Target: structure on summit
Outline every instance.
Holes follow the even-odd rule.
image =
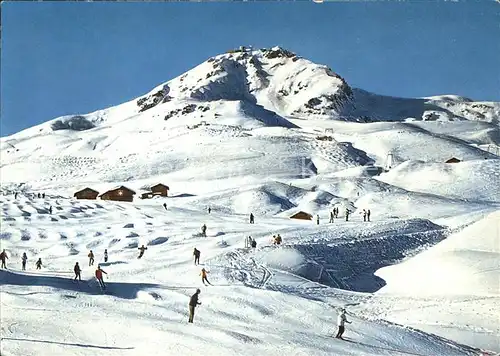
[[[120,187],[115,188],[104,193],[100,195],[100,199],[104,200],[123,201],[132,202],[135,194],[137,194],[132,190],[124,186],[120,186]]]
[[[87,187],[73,194],[76,199],[83,199],[94,200],[98,197],[99,193],[99,192],[90,188]]]

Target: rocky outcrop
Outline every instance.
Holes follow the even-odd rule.
[[[273,47],[275,48],[267,49],[263,49],[262,52],[264,57],[268,59],[285,58],[294,58],[298,56],[294,53],[280,47]]]
[[[51,123],[51,129],[54,131],[60,130],[64,130],[83,131],[91,129],[95,127],[95,124],[89,120],[85,116],[77,115],[75,116],[63,118],[56,120]]]
[[[141,98],[137,100],[137,104],[139,107],[139,112],[143,112],[152,108],[161,103],[169,102],[172,98],[168,94],[170,90],[169,85],[164,85],[162,89],[155,92],[147,96]]]
[[[175,116],[180,115],[186,115],[194,112],[197,110],[204,112],[210,110],[210,107],[208,106],[192,104],[188,104],[182,108],[176,109],[169,112],[165,115],[164,120],[167,120]]]

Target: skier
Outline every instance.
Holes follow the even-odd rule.
[[[164,202],[163,207],[166,209],[164,210],[169,210],[167,208],[167,204],[165,203]]]
[[[200,254],[201,252],[197,249],[195,247],[193,253],[194,257],[194,261],[195,265],[198,265],[199,264]]]
[[[317,225],[319,225],[320,219],[319,215],[318,214],[316,219],[317,221]]]
[[[6,254],[5,248],[0,255],[1,264],[1,268],[7,268],[6,265],[6,259],[8,259],[7,252]]]
[[[42,266],[42,262],[41,258],[39,258],[36,263],[36,269],[39,270],[40,270]]]
[[[363,221],[366,222],[367,220],[367,212],[364,208],[362,213],[363,215]]]
[[[205,286],[206,286],[205,281],[210,285],[212,284],[208,281],[207,276],[208,273],[210,273],[206,271],[205,268],[202,268],[200,275],[201,277],[202,275],[202,281]]]
[[[104,262],[107,262],[108,260],[108,254],[107,249],[105,249],[104,254]]]
[[[205,224],[201,227],[201,232],[203,237],[204,235],[206,238],[206,234],[207,226]]]
[[[370,222],[370,218],[371,212],[369,208],[367,211],[367,221]]]
[[[144,255],[144,251],[148,249],[143,245],[139,248],[137,249],[140,250],[140,255],[139,253],[138,259],[139,259]]]
[[[253,213],[250,213],[250,224],[254,224],[254,217]]]
[[[279,235],[281,234],[277,234],[276,239],[276,244],[279,245],[281,244],[282,240],[281,236]]]
[[[22,269],[23,271],[26,270],[27,257],[26,252],[24,252],[22,258]]]
[[[208,207],[208,212],[210,215],[211,211],[211,207]]]
[[[81,270],[78,262],[77,261],[74,267],[75,278],[74,279],[76,282],[77,278],[81,281]]]
[[[344,221],[348,221],[349,217],[350,211],[349,209],[346,209],[345,214],[345,218],[346,220]]]
[[[100,268],[100,265],[98,265],[98,267],[95,272],[95,276],[98,281],[99,284],[102,289],[104,289],[106,288],[103,280],[103,275],[101,274],[107,274],[105,271]]]
[[[15,192],[14,194],[14,198],[17,199],[18,193],[19,192]]]
[[[333,223],[334,221],[334,215],[333,211],[331,212],[330,213],[330,219],[329,223]]]
[[[91,249],[88,255],[89,259],[89,266],[92,266],[94,263],[94,255]]]
[[[252,239],[251,247],[254,248],[256,248],[257,244],[255,239]]]
[[[193,323],[194,315],[196,306],[201,304],[202,303],[198,301],[199,293],[200,295],[201,291],[200,289],[197,289],[195,294],[192,295],[190,299],[189,306],[189,323]]]
[[[345,330],[345,322],[350,323],[352,322],[347,321],[345,313],[346,312],[345,309],[341,309],[341,311],[337,318],[338,332],[336,336],[336,338],[338,338],[342,339],[342,336]]]

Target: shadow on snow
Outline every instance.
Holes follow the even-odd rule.
[[[72,346],[88,348],[106,349],[113,350],[126,350],[135,349],[132,347],[124,347],[102,346],[88,344],[70,343],[52,341],[42,340],[29,339],[21,338],[15,338],[5,337],[1,339],[3,340],[22,341],[40,343],[54,344],[59,345],[68,346]]]
[[[89,280],[75,281],[71,278],[65,278],[57,276],[37,275],[29,275],[20,273],[16,273],[6,270],[0,270],[0,285],[36,286],[41,286],[84,293],[92,295],[99,295],[103,293],[98,285],[96,280]],[[139,291],[151,288],[157,288],[164,289],[161,285],[156,284],[142,283],[108,282],[106,282],[106,293],[119,298],[128,299],[135,299]]]

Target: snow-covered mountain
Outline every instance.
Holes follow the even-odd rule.
[[[331,70],[278,47],[260,50],[240,49],[214,57],[132,101],[91,113],[61,117],[0,139],[2,206],[0,242],[9,255],[8,270],[0,271],[1,295],[2,355],[79,354],[128,355],[143,351],[154,355],[184,354],[235,355],[289,354],[298,355],[398,355],[402,353],[433,355],[476,355],[482,348],[500,352],[497,316],[491,307],[500,301],[498,288],[483,285],[500,277],[496,263],[500,201],[500,103],[478,102],[454,95],[413,99],[385,97],[354,88]],[[101,193],[120,184],[137,192],[133,202],[87,201],[73,199],[73,193],[87,186]],[[87,253],[91,248],[109,275],[109,293],[103,296],[92,278],[94,267],[87,267]],[[203,305],[198,308],[195,325],[186,324],[187,300],[197,287],[202,288]],[[337,310],[343,306],[348,308],[347,343],[333,338]],[[138,199],[143,190],[157,182],[170,186],[169,198]],[[83,267],[83,280],[80,284],[69,279],[75,261]],[[199,280],[200,267],[208,268],[213,286],[204,287]],[[194,266],[191,259],[194,246],[202,251],[202,267]],[[290,220],[290,216],[301,211],[311,214],[314,221]],[[430,307],[441,309],[435,318],[415,317]],[[244,239],[250,235],[258,242],[255,251],[244,247]],[[22,253],[28,252],[28,271],[18,270]],[[469,277],[465,283],[451,274],[458,266]],[[135,252],[141,244],[149,246],[144,258],[138,260]],[[43,271],[32,271],[35,257],[44,260]],[[456,317],[456,303],[467,306],[467,315]],[[279,232],[285,244],[275,247],[270,239]],[[329,224],[331,208],[338,207],[341,215]],[[371,222],[363,222],[363,209],[371,209]],[[208,227],[207,238],[198,234],[203,223]],[[109,262],[101,262],[104,248],[110,252]],[[256,215],[256,224],[247,224],[250,211]],[[411,297],[402,292],[413,287]],[[445,163],[455,157],[459,163]],[[352,213],[346,222],[346,208]]]

